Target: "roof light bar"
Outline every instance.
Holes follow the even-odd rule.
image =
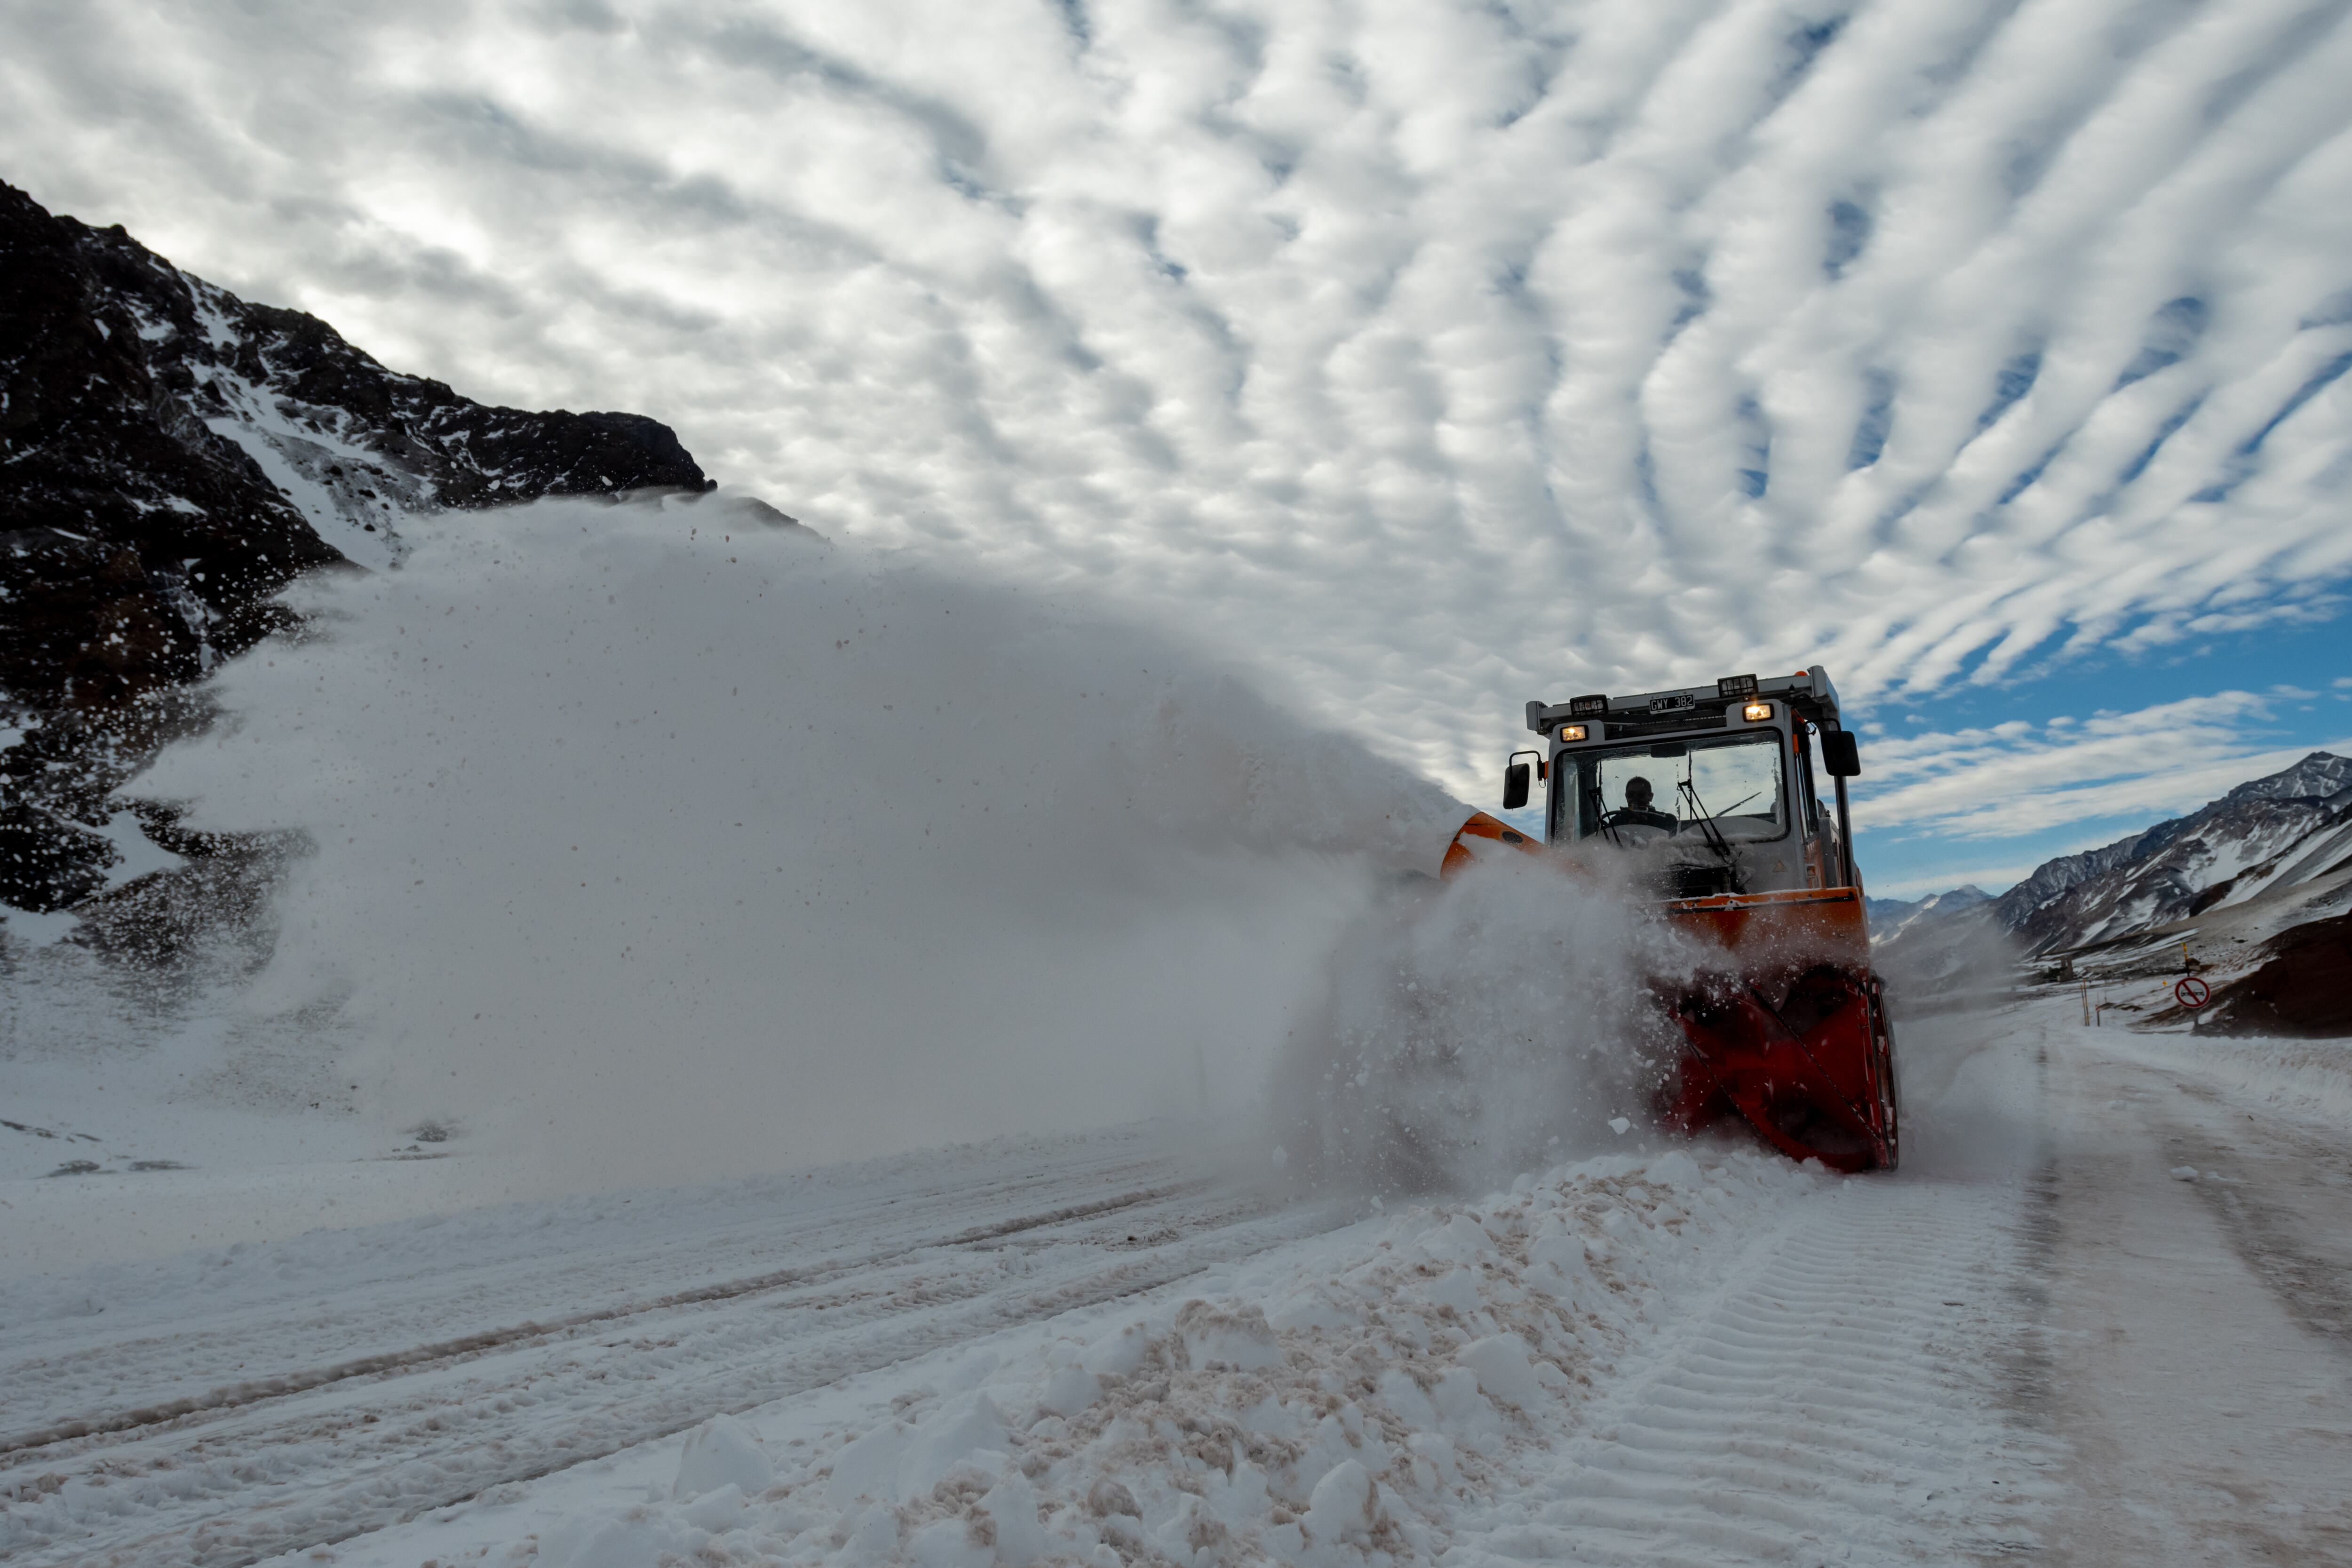
[[[1609,700],[1607,695],[1589,695],[1572,698],[1569,705],[1570,715],[1576,718],[1606,717]]]
[[[1759,678],[1753,673],[1719,678],[1716,684],[1718,699],[1734,700],[1755,697],[1759,689]]]

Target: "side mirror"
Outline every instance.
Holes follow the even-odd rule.
[[[1853,732],[1841,730],[1826,730],[1820,736],[1821,747],[1825,771],[1832,778],[1849,778],[1858,776],[1860,770],[1857,742]]]
[[[1506,766],[1502,809],[1516,810],[1523,807],[1529,802],[1531,770],[1529,763],[1519,763]]]

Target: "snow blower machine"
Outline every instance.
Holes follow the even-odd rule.
[[[1504,809],[1525,807],[1536,780],[1548,784],[1542,842],[1483,812],[1471,816],[1444,858],[1447,877],[1487,855],[1517,851],[1543,858],[1575,874],[1631,886],[1708,956],[1690,977],[1652,981],[1654,994],[1682,1036],[1681,1061],[1660,1090],[1664,1121],[1685,1132],[1736,1113],[1785,1154],[1848,1173],[1895,1167],[1899,1152],[1899,1100],[1892,1036],[1880,982],[1871,967],[1861,879],[1853,861],[1846,782],[1859,773],[1857,749],[1827,673],[1817,666],[1791,677],[1731,676],[1702,687],[1623,697],[1584,696],[1562,704],[1528,703],[1527,723],[1544,746],[1514,753],[1506,766]],[[1833,784],[1833,811],[1816,793],[1816,769]]]

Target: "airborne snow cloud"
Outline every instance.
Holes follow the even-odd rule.
[[[638,408],[673,422],[701,459],[840,536],[967,552],[996,568],[1173,606],[1311,710],[1461,790],[1482,784],[1523,700],[1825,658],[1852,692],[1927,691],[2102,643],[2137,646],[2313,614],[2351,567],[2352,386],[2352,21],[2320,0],[1698,0],[1543,5],[752,3],[264,4],[0,1],[0,163],[50,206],[112,222],[241,292],[315,310],[388,361],[518,404]]]
[[[1318,996],[1330,942],[1390,871],[1433,870],[1465,808],[1343,733],[1310,731],[1176,637],[1071,598],[950,577],[884,553],[826,546],[712,508],[570,500],[416,524],[421,545],[400,571],[310,583],[311,637],[266,643],[225,668],[215,688],[232,721],[166,752],[140,787],[189,803],[205,826],[299,825],[315,847],[287,882],[272,963],[239,1006],[336,1039],[365,1103],[386,1128],[454,1121],[604,1183],[763,1169],[1042,1127],[1092,1126],[1156,1111],[1243,1119],[1286,1033]]]

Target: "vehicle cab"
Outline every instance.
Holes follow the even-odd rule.
[[[1586,696],[1558,705],[1528,703],[1528,728],[1544,739],[1543,751],[1516,754],[1506,775],[1505,808],[1526,805],[1531,772],[1548,784],[1545,838],[1554,849],[1576,846],[1638,857],[1664,896],[1679,900],[1859,886],[1852,864],[1844,779],[1858,772],[1853,738],[1841,724],[1836,692],[1819,666],[1789,677],[1732,676],[1706,686],[1622,697]],[[1824,806],[1818,784],[1822,774],[1834,784],[1834,807]]]

